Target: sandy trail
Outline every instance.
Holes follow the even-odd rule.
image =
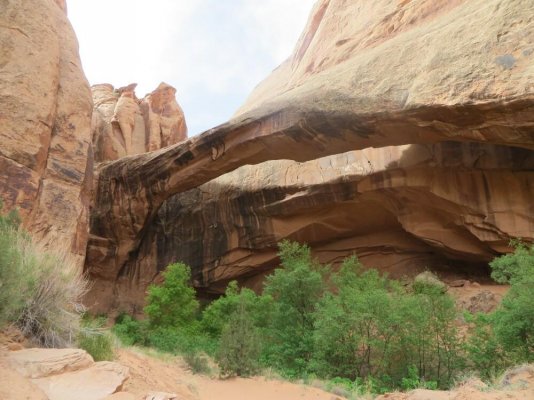
[[[300,400],[304,399],[315,400],[330,400],[343,398],[316,388],[283,381],[271,380],[262,377],[252,378],[237,378],[222,380],[192,374],[178,357],[164,356],[155,357],[151,355],[145,355],[142,351],[134,349],[119,349],[117,361],[130,368],[130,378],[122,389],[139,397],[151,391],[163,391],[178,394],[180,399],[195,400],[251,400]]]

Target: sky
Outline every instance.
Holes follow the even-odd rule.
[[[315,0],[68,0],[68,14],[78,38],[83,68],[90,84],[107,83],[120,87],[134,82],[138,83],[136,93],[139,98],[152,91],[163,81],[177,88],[177,100],[184,110],[190,137],[227,121],[245,100],[257,84],[290,55],[305,25]]]

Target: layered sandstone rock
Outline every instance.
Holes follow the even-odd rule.
[[[235,279],[260,290],[263,276],[278,265],[277,242],[287,239],[308,243],[320,261],[337,266],[343,258],[356,253],[365,265],[378,268],[394,277],[413,276],[429,267],[460,279],[479,274],[492,258],[508,249],[508,243],[511,237],[533,238],[534,222],[529,199],[534,196],[534,152],[519,148],[471,143],[444,142],[439,144],[395,146],[351,152],[302,163],[291,161],[271,161],[255,166],[245,166],[188,192],[176,195],[165,202],[143,236],[136,257],[129,260],[112,286],[102,285],[99,298],[115,297],[112,307],[130,311],[139,311],[146,287],[165,266],[178,259],[192,266],[196,287],[206,294],[221,293],[230,279]]]
[[[532,161],[534,116],[534,23],[534,4],[527,0],[387,1],[319,0],[293,55],[256,89],[232,121],[168,149],[116,161],[100,167],[86,267],[96,280],[94,299],[116,296],[113,304],[139,306],[146,286],[166,263],[180,259],[193,265],[198,286],[217,291],[227,279],[257,276],[276,265],[274,242],[285,237],[310,242],[323,260],[334,261],[355,251],[369,264],[391,271],[417,269],[426,264],[473,265],[485,262],[506,249],[510,236],[534,237],[533,214],[530,204],[533,184]],[[284,159],[303,161],[359,149],[365,150],[300,164],[285,161],[241,169],[206,186],[166,201],[173,195],[189,190],[244,165]]]
[[[92,358],[86,351],[79,349],[44,349],[32,348],[0,354],[0,376],[7,374],[17,385],[7,385],[0,392],[6,400],[23,398],[57,400],[69,400],[74,398],[82,400],[101,400],[121,390],[122,387],[129,376],[128,368],[114,362],[94,362]]]
[[[185,140],[187,136],[187,129],[184,114],[175,97],[176,89],[162,82],[156,89],[141,100],[137,99],[135,92],[136,83],[115,90],[111,84],[99,84],[92,87],[94,106],[93,123],[93,145],[97,162],[117,159],[129,155],[139,154],[159,149]]]
[[[92,105],[89,87],[81,68],[76,38],[65,14],[65,1],[43,0],[30,0],[26,1],[2,0],[1,4],[0,23],[0,195],[7,209],[18,207],[26,226],[38,236],[47,237],[50,242],[62,243],[82,259],[86,249],[88,230],[88,208],[92,178],[92,159],[90,141],[91,130],[90,126]]]

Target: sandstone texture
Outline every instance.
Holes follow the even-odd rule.
[[[490,387],[483,382],[477,379],[470,379],[457,387],[449,391],[418,389],[405,393],[391,393],[383,395],[377,397],[376,400],[524,400],[534,398],[534,368],[531,364],[509,370],[503,377],[500,382]]]
[[[175,97],[176,89],[162,82],[155,90],[140,100],[135,95],[136,83],[116,89],[111,84],[99,84],[92,87],[94,106],[92,126],[92,139],[96,162],[114,160],[129,155],[139,154],[159,149],[182,141],[187,138],[187,129],[184,114]]]
[[[32,348],[16,351],[0,353],[0,377],[8,376],[16,384],[2,385],[0,392],[3,400],[28,399],[66,400],[74,399],[87,400],[101,400],[119,391],[129,375],[128,368],[113,362],[94,362],[91,356],[83,350],[77,349],[47,349]]]
[[[238,278],[252,285],[277,264],[275,242],[284,238],[308,241],[323,261],[335,261],[355,251],[367,265],[393,272],[419,271],[426,266],[440,265],[463,270],[485,265],[493,256],[508,251],[508,240],[516,235],[531,241],[534,235],[532,152],[534,148],[534,3],[528,0],[374,1],[318,0],[306,28],[292,56],[261,83],[230,122],[169,148],[99,166],[86,269],[98,283],[91,295],[92,305],[104,309],[112,304],[140,309],[145,288],[169,262],[179,260],[192,264],[196,286],[217,293],[228,280]],[[216,178],[249,163],[232,174]]]
[[[0,195],[7,209],[18,207],[26,227],[39,237],[47,237],[48,242],[61,243],[83,259],[86,249],[88,230],[88,210],[92,180],[91,125],[92,101],[88,83],[81,68],[76,37],[67,19],[65,2],[58,0],[0,0]]]
[[[80,349],[48,349],[33,348],[10,352],[9,358],[12,366],[25,377],[30,378],[39,378],[82,369],[86,368],[93,364],[93,359],[88,353]]]
[[[128,368],[117,363],[109,362],[98,362],[88,368],[82,370],[32,380],[35,385],[45,392],[50,400],[71,400],[75,398],[79,400],[100,400],[120,390],[122,386],[128,377]]]

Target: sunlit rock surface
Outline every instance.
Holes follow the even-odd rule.
[[[76,37],[65,14],[65,1],[59,0],[2,0],[0,6],[0,195],[4,202],[5,210],[18,207],[26,227],[38,236],[47,238],[50,243],[59,243],[83,259],[86,249],[88,233],[88,212],[92,179],[91,124],[92,101],[88,83],[81,68]]]
[[[155,90],[140,100],[135,95],[135,84],[115,89],[111,84],[99,84],[92,87],[94,106],[93,121],[92,125],[93,135],[92,139],[95,153],[95,162],[114,160],[129,155],[139,154],[159,149],[182,141],[187,138],[187,128],[183,111],[175,99],[176,89],[162,82]]]
[[[532,151],[534,147],[534,4],[530,0],[410,1],[369,1],[319,0],[292,56],[261,83],[231,121],[175,146],[99,166],[86,268],[97,283],[90,298],[96,310],[112,307],[140,310],[146,287],[169,262],[180,260],[192,264],[196,285],[207,292],[219,292],[227,280],[237,278],[257,288],[263,274],[275,266],[275,242],[284,238],[307,241],[323,261],[335,262],[355,251],[366,264],[399,275],[429,266],[449,264],[454,268],[469,268],[483,264],[506,249],[510,237],[534,238]]]

